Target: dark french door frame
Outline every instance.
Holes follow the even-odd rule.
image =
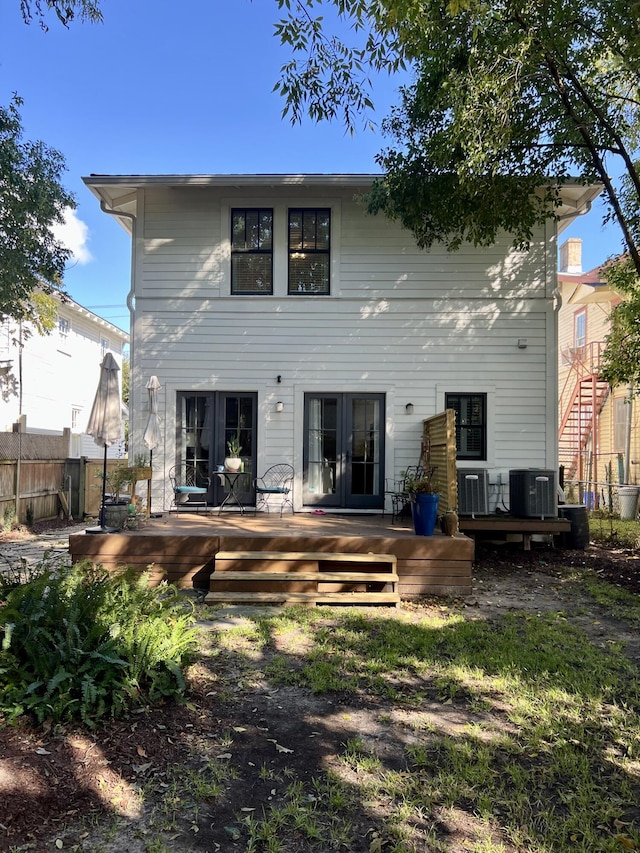
[[[303,471],[303,505],[355,509],[382,509],[384,504],[384,493],[386,397],[382,392],[361,393],[357,392],[317,392],[309,391],[304,394]],[[314,400],[335,404],[335,454],[330,453],[325,463],[323,472],[311,477],[315,482],[322,481],[321,491],[310,483],[310,463],[318,465],[318,460],[311,462],[310,456],[314,455],[311,449],[311,405]],[[377,449],[376,458],[369,467],[362,455],[363,435],[352,421],[355,401],[365,401],[377,404],[377,428],[371,438],[371,446]],[[324,430],[323,449],[333,445],[332,437],[326,435],[332,430]],[[354,440],[360,448],[360,454],[354,454]],[[368,467],[375,469],[375,474],[367,471]],[[368,486],[370,493],[364,493]],[[363,488],[365,479],[368,485]]]
[[[206,475],[211,480],[206,502],[212,506],[219,506],[226,495],[226,488],[215,473],[217,466],[222,464],[226,455],[226,442],[240,429],[241,457],[243,461],[245,474],[237,494],[244,505],[252,505],[255,499],[253,481],[256,476],[258,392],[236,391],[185,391],[176,392],[176,463],[194,462],[202,477]],[[190,424],[185,423],[186,408],[193,409],[189,413]]]

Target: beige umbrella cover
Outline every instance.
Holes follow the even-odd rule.
[[[89,419],[86,432],[93,437],[96,444],[106,447],[110,446],[120,440],[122,427],[121,418],[121,409],[122,405],[119,386],[118,373],[120,369],[112,353],[108,352],[105,356],[101,366],[99,383]]]
[[[146,427],[143,438],[144,443],[151,452],[158,446],[161,440],[160,423],[158,413],[158,391],[161,387],[159,380],[156,376],[151,376],[146,386],[148,391],[149,403],[149,414]]]
[[[101,365],[99,382],[87,427],[87,433],[93,436],[95,443],[104,447],[102,497],[100,517],[100,527],[96,529],[90,529],[86,532],[113,532],[106,528],[104,522],[107,467],[107,448],[121,439],[121,401],[118,377],[119,368],[112,353],[108,352],[105,356]]]
[[[160,383],[157,377],[154,375],[150,377],[146,387],[148,391],[149,413],[146,428],[143,436],[143,440],[145,444],[150,451],[150,466],[153,467],[153,451],[160,443],[161,439],[160,426],[160,422],[158,414],[158,391],[161,387]],[[147,489],[147,506],[148,515],[151,516],[151,482],[148,480]]]

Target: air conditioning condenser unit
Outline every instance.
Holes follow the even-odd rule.
[[[517,517],[546,518],[558,516],[557,501],[556,472],[551,469],[530,469],[509,470],[509,504],[511,514]]]
[[[488,496],[488,471],[484,469],[463,469],[457,471],[458,505],[458,515],[489,515]]]

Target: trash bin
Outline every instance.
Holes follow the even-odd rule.
[[[636,519],[638,510],[638,499],[640,492],[640,486],[627,486],[618,487],[618,492],[620,507],[620,516],[621,520],[632,520]]]
[[[583,505],[572,505],[566,504],[558,506],[558,513],[561,518],[569,519],[571,523],[571,528],[569,532],[560,534],[560,544],[564,547],[572,549],[579,549],[583,550],[587,548],[589,544],[589,523],[587,506]]]

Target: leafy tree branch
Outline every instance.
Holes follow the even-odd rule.
[[[73,198],[61,185],[60,180],[64,167],[63,155],[40,142],[24,141],[19,109],[22,101],[15,95],[7,108],[0,107],[0,318],[11,317],[17,320],[33,320],[39,326],[41,303],[32,297],[36,291],[48,294],[60,291],[65,264],[71,253],[56,240],[52,231],[52,226],[63,221],[65,208],[76,207]]]
[[[62,186],[61,179],[66,167],[61,153],[39,141],[24,141],[21,115],[22,99],[15,93],[8,107],[0,106],[0,321],[8,317],[18,321],[28,320],[34,323],[39,332],[44,333],[53,328],[51,293],[62,292],[62,279],[66,263],[71,253],[54,237],[53,226],[64,221],[65,209],[75,209],[74,197]],[[42,29],[47,29],[46,17],[52,14],[65,26],[75,19],[97,21],[102,19],[98,0],[20,0],[20,9],[25,24],[37,19]]]

